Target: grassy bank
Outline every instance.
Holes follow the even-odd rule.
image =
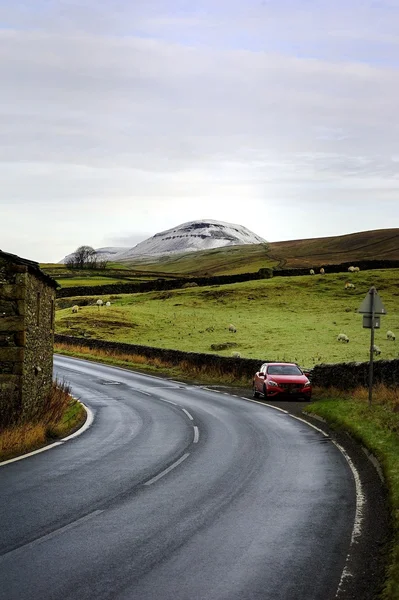
[[[350,394],[336,390],[316,390],[315,395],[318,401],[306,407],[304,411],[321,416],[334,426],[346,430],[373,453],[380,462],[389,489],[394,535],[393,545],[391,550],[388,577],[383,597],[384,600],[399,600],[399,434],[399,389],[390,389],[380,386],[375,389],[373,396],[373,405],[369,408],[367,400],[368,391],[363,387]]]
[[[86,419],[86,412],[82,405],[70,395],[70,388],[67,384],[54,382],[52,389],[42,410],[32,422],[18,422],[0,431],[0,462],[26,453],[42,447],[57,438],[62,438],[76,429]]]
[[[307,367],[317,364],[368,360],[370,332],[362,327],[362,320],[357,310],[371,285],[375,285],[382,298],[388,314],[382,318],[382,330],[376,332],[376,344],[382,349],[379,358],[389,359],[399,357],[398,345],[386,339],[386,330],[399,331],[399,270],[378,270],[351,274],[332,274],[272,279],[225,285],[113,296],[110,307],[95,307],[96,297],[86,299],[91,305],[82,307],[76,315],[70,308],[77,300],[68,299],[70,307],[57,309],[56,318],[57,333],[173,349],[228,355],[237,350],[243,357],[293,361]],[[338,333],[344,333],[350,337],[350,344],[336,342]],[[218,351],[212,347],[227,342],[235,343],[230,349]],[[345,281],[350,280],[356,285],[355,289],[345,290]],[[237,333],[228,333],[229,323],[236,325]],[[58,301],[58,306],[66,306],[64,299]],[[104,302],[111,298],[103,295]]]

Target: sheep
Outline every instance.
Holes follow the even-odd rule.
[[[345,289],[355,289],[355,284],[354,284],[350,282],[346,282],[345,285]]]
[[[314,269],[310,269],[310,275],[314,275],[315,273]]]
[[[107,307],[111,306],[111,302],[109,301],[108,300],[105,304],[106,308]]]
[[[337,337],[337,341],[348,343],[349,343],[349,338],[346,334],[342,333],[340,333]]]
[[[228,328],[229,332],[234,333],[238,332],[237,331],[236,327],[232,324],[230,324]]]
[[[74,305],[73,307],[72,305],[72,313],[78,313],[79,309],[79,306],[78,305]]]
[[[96,304],[100,310],[100,308],[103,304],[103,301],[100,299],[99,298],[96,302]]]
[[[376,356],[377,355],[381,354],[381,351],[379,347],[375,345],[373,345],[373,352]]]
[[[322,267],[320,270],[320,274],[323,275],[325,274],[325,269]]]
[[[357,266],[355,267],[354,268],[354,272],[359,272],[360,270],[361,269]]]
[[[233,352],[232,355],[233,358],[241,358],[241,354],[238,352]]]
[[[395,341],[396,337],[394,333],[392,331],[388,331],[387,334],[387,339],[393,341]]]
[[[353,272],[355,271],[355,267],[353,266],[349,266],[348,269],[349,272]]]

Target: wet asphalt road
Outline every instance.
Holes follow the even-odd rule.
[[[316,430],[269,407],[215,391],[64,357],[55,357],[55,373],[71,382],[74,393],[94,411],[94,423],[84,434],[44,453],[0,467],[0,600],[106,599],[141,600],[333,600],[337,589],[349,547],[355,512],[355,483],[343,454]]]

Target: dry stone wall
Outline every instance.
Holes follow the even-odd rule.
[[[220,373],[231,374],[238,378],[246,378],[250,381],[254,374],[260,367],[263,362],[272,362],[276,359],[272,357],[266,357],[262,359],[249,359],[218,356],[219,355],[189,352],[107,341],[73,337],[56,334],[55,341],[77,347],[81,346],[113,352],[118,352],[129,355],[139,355],[151,358],[158,358],[174,365],[185,362],[198,369],[205,366],[211,366],[217,368]],[[329,387],[333,386],[345,390],[349,390],[359,386],[367,386],[369,363],[349,363],[316,365],[310,372],[310,377],[314,386]],[[399,385],[399,360],[393,360],[387,361],[379,360],[374,362],[374,382],[386,384],[389,388]],[[301,365],[301,367],[306,369],[306,365]]]

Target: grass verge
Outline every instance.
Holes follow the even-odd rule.
[[[352,392],[343,392],[332,388],[328,390],[315,390],[315,395],[319,400],[304,408],[305,412],[316,414],[327,420],[333,427],[345,429],[358,441],[368,448],[380,462],[388,487],[392,515],[393,537],[385,587],[381,599],[386,600],[399,600],[399,435],[399,390],[387,388],[381,385],[376,387],[373,393],[373,405],[369,408],[367,400],[368,389],[360,388]]]
[[[71,396],[69,386],[61,382],[53,382],[53,386],[41,411],[31,422],[18,422],[0,431],[0,461],[11,459],[42,447],[58,438],[63,437],[77,429],[85,421],[86,412],[83,406]]]

